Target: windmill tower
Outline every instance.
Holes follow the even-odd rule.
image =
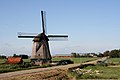
[[[49,46],[49,42],[48,44],[49,38],[55,40],[64,40],[69,37],[67,36],[69,35],[46,35],[46,33],[45,26],[46,28],[45,19],[45,11],[41,11],[42,23],[42,32],[36,36],[32,35],[28,33],[28,35],[25,34],[27,33],[20,33],[18,34],[18,38],[34,38],[33,41],[32,53],[31,60],[33,62],[36,64],[40,64],[49,63],[50,62],[52,57],[51,56]]]

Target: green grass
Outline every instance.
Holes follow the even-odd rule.
[[[81,75],[76,72],[72,71],[71,71],[68,73],[74,77],[76,77],[76,80],[79,79],[77,80],[82,79],[120,79],[120,65],[119,67],[120,63],[120,58],[110,58],[109,61],[111,64],[108,65],[110,66],[102,66],[98,65],[94,66],[88,66],[82,69],[83,72],[87,70],[91,70],[90,69],[93,71],[90,73],[83,74]],[[101,73],[98,74],[94,72],[97,70]]]
[[[24,64],[1,64],[0,67],[0,73],[9,72],[14,71],[27,69],[27,68],[31,67],[31,64],[25,63],[27,64],[22,65]]]
[[[32,65],[31,63],[27,62],[28,63],[20,64],[1,64],[0,67],[0,73],[10,72],[22,70],[26,70],[30,69],[41,68],[52,67],[49,65],[41,65],[43,66],[37,65]]]
[[[106,65],[102,66],[100,65],[92,66],[88,66],[83,68],[82,71],[79,72],[82,72],[82,75],[78,73],[73,71],[69,72],[69,74],[71,74],[74,78],[75,76],[76,80],[85,79],[120,79],[120,65],[119,67],[120,63],[120,58],[110,58],[109,61],[110,63],[114,63],[116,65],[117,63],[117,66],[112,65],[114,64],[109,64],[109,66],[104,66]],[[85,73],[83,72],[88,71],[91,70],[91,72],[89,73]],[[98,75],[96,72],[95,74],[95,71],[99,71]]]
[[[89,66],[83,69],[92,69],[93,71],[98,70],[102,72],[99,74],[94,74],[91,76],[95,76],[96,78],[103,79],[116,79],[120,78],[120,67],[115,67],[101,66]],[[83,75],[83,79],[84,77],[86,75]]]
[[[80,63],[93,60],[97,59],[98,58],[52,58],[52,61],[58,61],[66,59],[70,59],[71,60],[75,63]]]
[[[47,66],[45,65],[41,66],[34,66],[30,63],[30,59],[24,59],[22,60],[26,63],[24,64],[1,64],[3,63],[7,60],[5,59],[0,59],[0,73],[8,72],[15,71],[28,69],[35,68],[47,67],[51,67],[49,65]],[[87,61],[94,60],[98,58],[67,58],[72,60],[73,61],[75,62],[73,63],[81,63]],[[59,61],[65,59],[67,59],[65,58],[54,58],[51,60],[55,61]]]
[[[73,63],[80,63],[93,60],[98,59],[96,58],[52,58],[52,61],[59,61],[65,59],[69,59],[73,61],[75,62]],[[0,64],[4,63],[6,60],[7,59],[0,59]],[[30,59],[23,59],[24,62],[30,62]]]
[[[109,60],[109,64],[112,65],[120,65],[120,58],[110,58]]]
[[[72,72],[69,72],[69,75],[71,75],[77,79],[75,80],[84,79],[120,79],[120,67],[112,67],[104,66],[100,66],[96,65],[98,66],[89,66],[85,68],[82,69],[82,71],[84,74],[81,75],[75,72],[70,71]],[[86,71],[90,70],[91,68],[91,73],[84,73]],[[99,71],[99,74],[95,73],[96,70]]]
[[[119,62],[120,64],[120,58],[110,58],[110,63]]]
[[[25,64],[1,64],[6,62],[6,59],[0,59],[0,73],[10,72],[14,71],[23,70],[29,69],[40,68],[50,67],[50,65],[41,65],[43,66],[36,65],[36,66],[31,64],[30,61],[30,59],[23,59],[24,63]]]
[[[6,61],[6,59],[0,59],[0,64],[7,62]]]
[[[30,62],[30,59],[23,59],[24,62]]]

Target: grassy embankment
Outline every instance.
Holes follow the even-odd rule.
[[[25,64],[2,64],[5,63],[6,59],[0,59],[0,73],[11,72],[13,71],[24,70],[37,68],[50,67],[49,65],[37,66],[33,65],[30,63],[30,59],[23,59],[24,63]]]
[[[120,65],[120,58],[110,58],[109,63],[112,65]]]
[[[79,80],[80,79],[120,79],[120,58],[111,58],[109,62],[111,63],[107,66],[98,65],[94,66],[88,66],[82,69],[77,69],[79,70],[76,69],[75,71],[71,71],[69,74]]]

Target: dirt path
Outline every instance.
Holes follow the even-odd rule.
[[[40,68],[27,70],[17,71],[13,72],[5,73],[0,74],[0,80],[44,80],[42,79],[46,80],[46,78],[50,80],[54,80],[55,76],[58,76],[58,74],[61,78],[67,76],[65,75],[68,69],[72,67],[80,66],[81,64],[68,64],[70,65],[66,65],[62,66],[64,65],[51,67],[45,68]],[[99,59],[97,60],[84,63],[83,64],[91,64],[89,63],[93,64],[97,64],[95,63],[100,60],[104,61],[106,58],[101,58],[103,59]],[[54,75],[54,79],[53,77]]]
[[[66,65],[62,66],[64,65],[51,67],[45,68],[40,68],[27,70],[18,71],[5,73],[0,74],[0,79],[1,77],[5,77],[8,76],[6,77],[13,76],[24,74],[35,73],[44,71],[48,70],[61,69],[66,69],[70,67],[79,66],[81,64],[68,64],[70,65]]]
[[[54,75],[58,76],[59,74],[60,77],[64,77],[67,75],[65,75],[67,71],[68,68],[76,66],[79,66],[81,64],[68,64],[70,65],[66,65],[62,66],[64,65],[58,66],[57,66],[46,68],[41,68],[26,70],[19,71],[4,73],[0,74],[0,80],[36,80],[37,76],[40,76],[38,77],[39,79],[40,80],[44,79],[45,76],[48,76],[46,78],[50,77],[51,78],[53,77],[51,76],[56,76]],[[48,79],[50,80],[54,80],[55,79]]]
[[[66,70],[58,69],[54,69],[52,70],[47,70],[38,72],[30,73],[22,74],[18,75],[14,76],[16,75],[11,76],[1,77],[0,80],[58,80],[59,79],[60,80],[64,78],[66,80],[68,79],[69,80],[66,74]]]

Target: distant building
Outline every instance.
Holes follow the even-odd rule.
[[[70,54],[56,54],[56,55],[52,57],[54,58],[71,58],[73,56]]]

